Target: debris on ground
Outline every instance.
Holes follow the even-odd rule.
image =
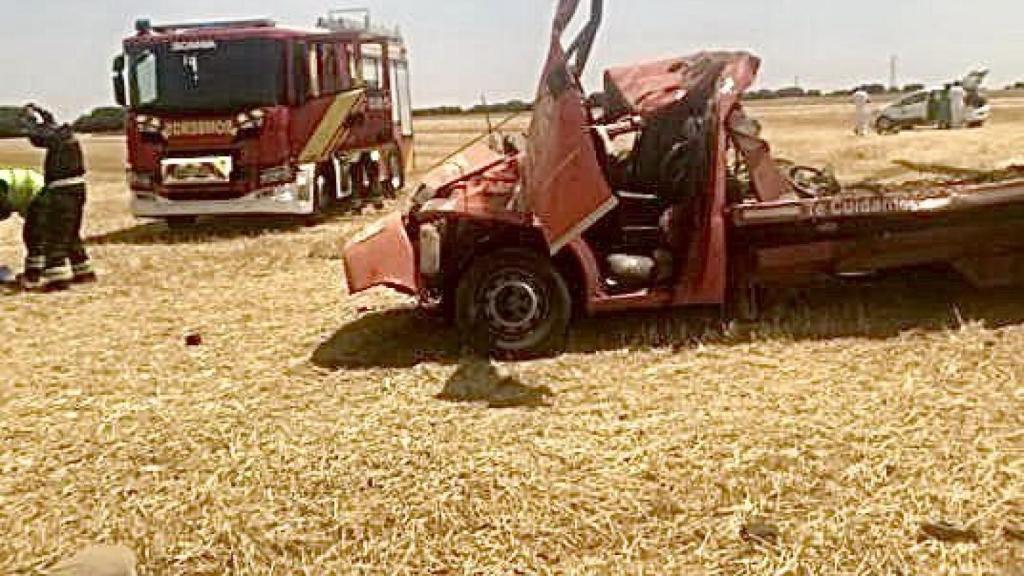
[[[992,170],[963,168],[949,165],[920,163],[897,159],[891,162],[894,166],[907,171],[916,171],[920,174],[930,174],[939,176],[910,178],[894,182],[881,182],[866,180],[852,184],[847,188],[853,190],[869,191],[877,193],[908,194],[920,199],[946,195],[960,187],[974,186],[1018,180],[1024,178],[1024,166],[1014,164]]]
[[[763,520],[753,520],[743,525],[740,532],[740,537],[746,542],[751,543],[773,545],[779,542],[781,534],[780,529],[775,525]]]
[[[502,373],[490,360],[474,355],[466,355],[460,361],[459,367],[447,382],[444,389],[436,396],[440,400],[459,402],[486,402],[489,408],[541,407],[549,405],[549,398],[554,397],[554,392],[547,386],[530,386],[519,381],[516,377]]]
[[[1024,527],[1004,526],[1003,533],[1006,539],[1009,540],[1019,542],[1024,542]]]
[[[973,529],[957,526],[949,522],[940,522],[936,523],[925,523],[921,525],[921,540],[936,540],[948,543],[976,543],[980,541],[980,535]]]

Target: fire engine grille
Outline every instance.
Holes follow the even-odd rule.
[[[204,201],[235,200],[243,197],[247,194],[243,191],[233,190],[213,190],[207,189],[203,190],[197,189],[173,190],[165,190],[161,195],[169,200],[184,201]]]

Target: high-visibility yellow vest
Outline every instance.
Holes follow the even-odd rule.
[[[44,188],[45,182],[43,175],[36,171],[28,169],[7,168],[9,169],[0,169],[0,180],[6,184],[8,201],[14,211],[23,216],[27,213],[29,206],[33,200]]]

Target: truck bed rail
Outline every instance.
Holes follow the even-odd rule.
[[[768,225],[827,222],[886,217],[939,214],[1008,205],[1024,205],[1024,178],[997,183],[940,187],[923,190],[876,191],[852,190],[833,196],[811,199],[791,198],[770,202],[760,202],[734,205],[730,210],[730,220],[736,228],[747,228]]]

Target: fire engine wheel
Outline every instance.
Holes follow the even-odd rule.
[[[333,167],[326,164],[317,168],[315,176],[313,195],[313,212],[314,216],[321,215],[329,211],[334,208],[337,202],[336,193],[334,188],[336,184]]]
[[[388,174],[390,179],[387,184],[386,191],[389,197],[395,198],[398,192],[404,187],[405,183],[404,167],[401,152],[395,151],[389,155],[388,166]]]
[[[512,359],[534,357],[555,354],[564,348],[571,316],[572,302],[566,282],[547,259],[537,254],[522,250],[502,250],[477,259],[460,280],[456,293],[456,324],[465,343],[479,352]]]

